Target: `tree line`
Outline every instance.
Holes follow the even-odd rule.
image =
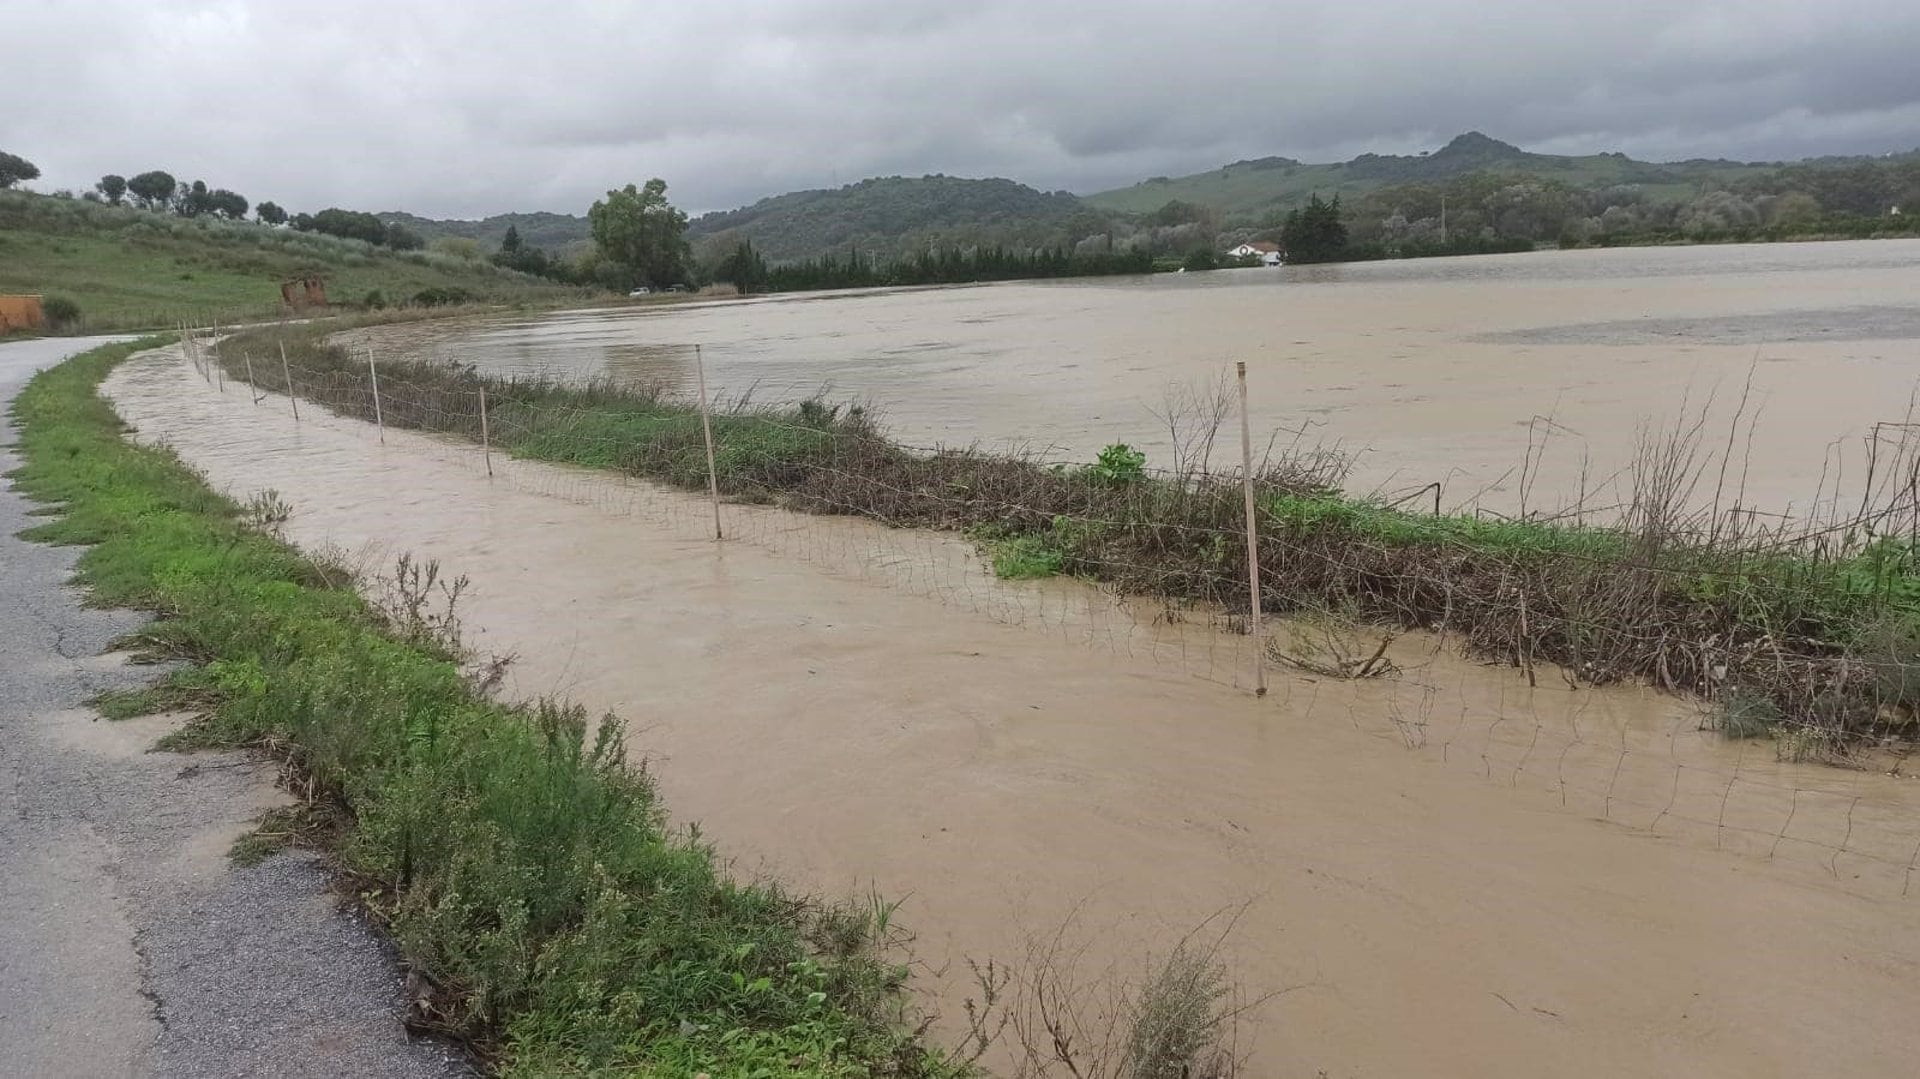
[[[1024,251],[996,245],[970,248],[950,247],[925,251],[903,258],[882,260],[863,255],[857,250],[768,267],[745,241],[716,268],[714,278],[734,284],[744,292],[770,291],[774,292],[850,288],[947,284],[1151,273],[1154,268],[1152,255],[1144,251],[1078,254],[1065,247]]]

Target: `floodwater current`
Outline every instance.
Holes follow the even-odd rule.
[[[1920,239],[1791,244],[1598,250],[950,288],[802,295],[381,328],[371,333],[382,355],[432,355],[503,373],[612,378],[692,389],[695,345],[701,348],[717,394],[785,403],[817,393],[871,404],[896,436],[912,444],[1023,444],[1083,462],[1115,440],[1147,449],[1152,466],[1175,467],[1166,400],[1212,386],[1239,360],[1248,362],[1254,430],[1264,445],[1336,445],[1355,457],[1350,488],[1398,495],[1440,482],[1448,506],[1481,505],[1503,513],[1618,504],[1643,423],[1669,427],[1706,414],[1701,453],[1733,457],[1730,468],[1708,472],[1701,496],[1810,517],[1865,468],[1861,442],[1878,422],[1906,422],[1920,370]]]
[[[1895,773],[1779,764],[1764,743],[1727,743],[1703,732],[1686,703],[1637,688],[1582,689],[1456,659],[1440,641],[1398,641],[1396,677],[1355,683],[1278,670],[1266,699],[1245,692],[1245,640],[1144,610],[1073,582],[997,583],[953,537],[742,507],[723,508],[730,539],[716,544],[703,500],[610,475],[495,458],[490,478],[474,447],[345,419],[205,382],[171,349],[126,364],[106,390],[142,440],[164,443],[235,495],[273,487],[295,507],[287,535],[305,547],[341,550],[376,573],[404,551],[474,580],[460,614],[473,648],[513,656],[509,695],[559,694],[622,717],[679,822],[694,822],[742,867],[827,893],[896,896],[938,1034],[958,1035],[969,957],[1022,966],[1033,942],[1062,934],[1084,977],[1135,974],[1209,916],[1238,912],[1226,950],[1249,997],[1274,993],[1242,1025],[1258,1076],[1908,1076],[1920,1054],[1920,790]]]

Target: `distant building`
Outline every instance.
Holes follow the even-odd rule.
[[[1242,244],[1231,249],[1227,253],[1230,257],[1241,258],[1259,258],[1264,265],[1281,265],[1284,260],[1284,253],[1278,244],[1263,241]]]

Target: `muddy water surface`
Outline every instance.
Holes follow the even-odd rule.
[[[1707,447],[1720,452],[1750,376],[1753,384],[1723,502],[1802,511],[1842,470],[1829,457],[1834,440],[1858,440],[1877,421],[1905,420],[1920,367],[1920,239],[1570,252],[943,289],[798,296],[485,321],[456,330],[422,324],[376,331],[383,355],[435,355],[502,372],[604,376],[692,388],[694,346],[701,345],[718,392],[787,401],[819,391],[872,402],[900,437],[917,443],[1032,443],[1084,461],[1112,440],[1147,447],[1156,466],[1174,463],[1162,411],[1168,385],[1205,385],[1243,359],[1250,365],[1256,432],[1339,444],[1359,454],[1354,486],[1399,491],[1440,481],[1452,505],[1479,501],[1504,512],[1561,505],[1582,496],[1602,507],[1619,498],[1609,481],[1629,465],[1642,421],[1669,422],[1714,403]]]
[[[1033,589],[996,585],[952,542],[860,524],[729,509],[730,543],[700,538],[711,520],[700,501],[591,474],[514,461],[489,480],[472,449],[315,414],[296,426],[278,399],[217,392],[164,352],[122,369],[109,391],[141,438],[168,442],[224,489],[276,488],[297,507],[289,531],[299,543],[357,551],[375,568],[399,550],[434,558],[477,583],[464,619],[475,647],[515,655],[514,694],[560,693],[624,716],[674,810],[743,861],[809,888],[901,896],[933,1003],[951,1024],[966,991],[961,956],[1021,959],[1029,935],[1047,935],[1069,917],[1091,969],[1138,970],[1143,954],[1221,909],[1248,902],[1230,947],[1251,992],[1287,990],[1258,1013],[1255,1074],[1290,1076],[1912,1075],[1920,1044],[1920,896],[1906,897],[1920,801],[1899,778],[1777,765],[1765,751],[1704,739],[1686,708],[1649,693],[1540,688],[1413,641],[1400,678],[1358,686],[1283,675],[1263,702],[1230,684],[1245,671],[1245,648],[1204,628],[1163,625],[1069,583]]]

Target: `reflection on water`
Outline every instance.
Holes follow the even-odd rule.
[[[687,344],[611,344],[604,349],[600,372],[617,383],[639,387],[662,387],[671,391],[684,393],[694,389],[697,381],[695,346]]]
[[[1824,473],[1838,474],[1829,451],[1863,435],[1875,421],[1906,419],[1920,322],[1920,240],[1587,251],[966,287],[827,294],[579,312],[450,326],[418,324],[376,332],[387,351],[437,355],[500,371],[585,376],[656,372],[684,383],[684,353],[701,344],[715,392],[790,401],[823,391],[863,400],[908,442],[1040,445],[1082,461],[1115,440],[1145,448],[1154,465],[1170,464],[1173,438],[1161,416],[1170,387],[1210,383],[1239,359],[1249,363],[1255,430],[1278,440],[1334,443],[1355,454],[1353,486],[1400,493],[1442,483],[1448,505],[1480,504],[1506,512],[1563,505],[1582,491],[1597,504],[1618,500],[1615,479],[1631,462],[1642,421],[1673,421],[1682,410],[1706,410],[1720,443],[1751,377],[1740,440],[1747,505],[1806,513]]]

